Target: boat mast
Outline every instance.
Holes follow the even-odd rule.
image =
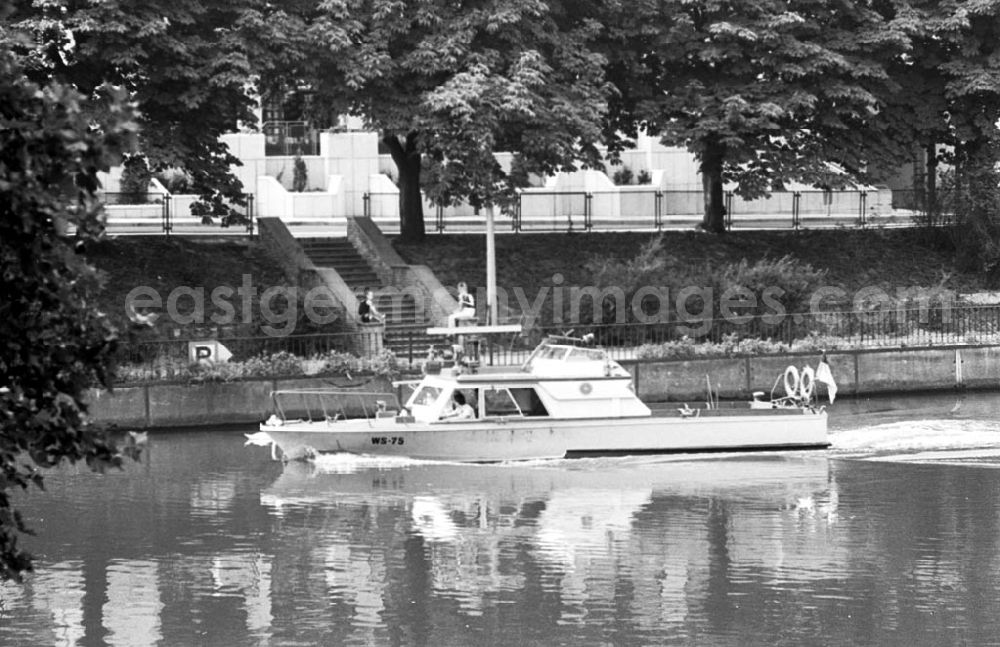
[[[486,208],[486,258],[487,266],[486,270],[487,306],[487,325],[498,325],[498,306],[496,296],[497,289],[496,282],[495,237],[494,217],[495,213],[494,205],[490,203]]]

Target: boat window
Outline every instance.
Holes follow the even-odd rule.
[[[541,351],[537,357],[541,359],[548,359],[561,360],[569,349],[565,347],[553,346],[548,346],[540,350]]]
[[[442,393],[442,388],[428,385],[421,388],[413,397],[411,401],[411,405],[418,406],[429,406],[434,404]]]
[[[484,392],[484,400],[485,416],[518,416],[522,415],[521,411],[507,388],[500,389],[486,389]]]
[[[604,360],[604,352],[598,349],[574,348],[566,360],[571,361],[600,361]]]
[[[545,407],[534,388],[524,387],[509,388],[509,390],[514,399],[517,406],[525,416],[545,416],[549,415]]]

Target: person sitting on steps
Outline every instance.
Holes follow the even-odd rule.
[[[474,297],[468,290],[466,282],[460,282],[457,287],[458,291],[457,297],[458,303],[458,307],[453,313],[448,316],[448,327],[456,327],[458,320],[476,319],[475,301]]]
[[[359,304],[358,311],[359,320],[363,323],[367,324],[372,323],[384,323],[384,317],[377,309],[374,300],[374,292],[369,288],[365,288],[364,292],[365,296],[364,300]]]

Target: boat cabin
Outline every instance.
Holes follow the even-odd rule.
[[[458,370],[424,376],[404,406],[409,415],[417,422],[464,422],[471,418],[452,415],[456,393],[460,393],[474,413],[471,419],[478,420],[537,417],[558,419],[650,416],[650,409],[635,395],[629,373],[602,350],[569,338],[549,338],[538,347],[520,368],[499,372],[467,373]]]

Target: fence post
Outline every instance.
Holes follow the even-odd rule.
[[[371,197],[369,192],[365,192],[363,195],[363,214],[365,218],[371,218]]]
[[[438,233],[443,233],[445,228],[444,221],[443,206],[439,204],[436,207],[436,211],[435,215],[436,221],[436,229]]]
[[[162,202],[162,226],[165,235],[170,236],[171,227],[171,196],[168,194],[164,194]]]
[[[732,227],[732,220],[733,214],[732,212],[733,192],[726,192],[724,197],[725,219],[725,226],[728,231],[731,231]]]
[[[588,233],[592,228],[592,203],[593,195],[589,192],[585,194],[584,211],[584,228]]]
[[[566,210],[566,214],[568,223],[568,232],[573,232],[573,226],[572,203],[570,200],[569,206]],[[553,192],[553,208],[554,220],[558,213],[558,206],[559,202],[557,193]]]
[[[523,194],[518,190],[512,221],[512,226],[514,233],[519,233],[521,230],[521,218],[522,200]]]
[[[798,230],[800,226],[800,207],[801,193],[797,191],[793,192],[792,215],[792,223],[793,229]]]
[[[662,191],[658,190],[654,192],[654,223],[656,231],[662,231],[662,215],[663,199],[664,195]]]
[[[255,217],[254,206],[254,195],[250,193],[245,194],[247,202],[247,215],[248,219],[247,226],[248,236],[253,239],[254,233],[254,221]]]
[[[867,223],[866,218],[866,204],[867,192],[863,190],[859,192],[859,222],[861,227],[865,227]]]

